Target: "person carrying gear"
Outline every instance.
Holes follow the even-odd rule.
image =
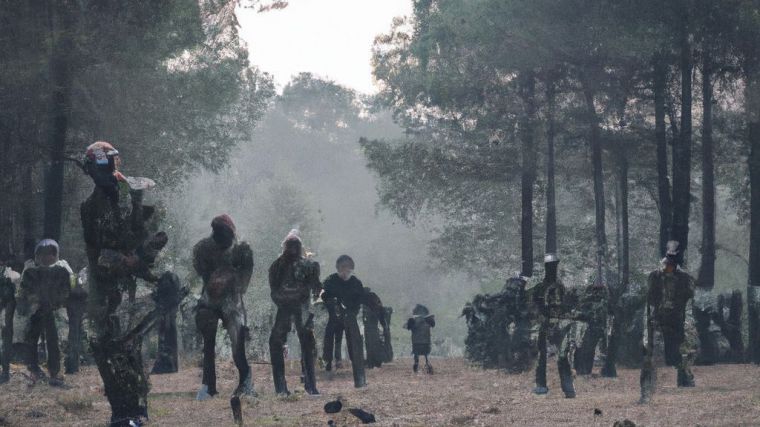
[[[546,379],[547,343],[555,344],[558,349],[558,368],[561,382],[561,386],[566,398],[574,398],[576,394],[574,387],[571,366],[574,351],[582,335],[582,327],[580,323],[567,318],[567,307],[565,303],[565,287],[557,277],[559,260],[556,254],[548,253],[544,258],[545,274],[543,281],[531,289],[533,300],[538,310],[539,324],[540,326],[538,340],[539,358],[535,376],[536,386],[533,391],[536,394],[545,394],[549,392]]]
[[[270,265],[269,272],[270,295],[277,308],[275,320],[269,339],[270,355],[275,391],[279,395],[289,395],[285,376],[284,349],[291,326],[294,322],[300,344],[305,391],[311,395],[317,395],[315,370],[316,346],[313,330],[313,316],[310,312],[310,300],[319,296],[322,289],[319,279],[319,264],[306,257],[298,230],[292,229],[282,242],[282,254]]]
[[[677,262],[679,241],[668,241],[666,248],[666,257],[661,261],[662,267],[650,273],[645,307],[644,354],[640,379],[641,391],[640,403],[649,403],[655,391],[656,383],[656,370],[653,359],[654,337],[655,330],[659,330],[663,336],[665,348],[665,360],[667,365],[677,367],[677,387],[694,387],[694,377],[690,368],[696,353],[697,334],[692,314],[692,307],[695,289],[695,280],[678,266]]]
[[[412,349],[414,359],[413,368],[413,372],[417,374],[419,367],[419,357],[424,355],[425,361],[425,369],[428,374],[433,374],[433,368],[429,361],[428,357],[431,351],[431,330],[435,325],[435,318],[424,305],[417,304],[412,311],[412,317],[406,321],[405,328],[411,331]]]
[[[248,335],[248,328],[246,324],[246,314],[243,299],[252,275],[254,263],[252,250],[246,242],[236,242],[236,226],[228,215],[224,214],[214,218],[211,223],[212,234],[198,242],[193,249],[193,266],[203,281],[203,287],[196,314],[196,324],[203,338],[203,375],[201,388],[197,396],[197,400],[205,400],[217,394],[216,384],[215,355],[216,335],[220,319],[227,332],[231,343],[233,359],[239,373],[239,383],[233,395],[238,396],[242,394],[253,395],[252,371],[246,359],[245,343]]]
[[[343,325],[345,332],[354,381],[355,388],[366,387],[366,382],[363,339],[360,332],[357,317],[360,308],[365,296],[362,282],[352,274],[356,264],[349,255],[341,255],[336,262],[337,272],[330,275],[324,282],[324,291],[321,297],[329,299],[335,298],[337,305],[337,309],[343,320]]]
[[[588,327],[576,352],[574,360],[574,367],[578,375],[590,375],[592,372],[597,345],[604,342],[607,329],[609,293],[607,286],[598,278],[597,278],[584,288],[580,297],[578,311],[581,318],[588,323]]]
[[[167,272],[158,277],[154,289],[155,308],[142,318],[134,320],[135,326],[129,330],[123,331],[117,313],[125,288],[136,276],[147,277],[139,252],[154,236],[149,236],[146,224],[155,211],[153,207],[143,205],[143,192],[155,185],[151,179],[126,177],[119,171],[121,162],[118,151],[108,142],[98,141],[89,146],[85,154],[83,169],[92,179],[95,185],[92,193],[81,205],[81,218],[88,262],[88,316],[94,335],[90,343],[111,409],[111,426],[141,425],[148,417],[147,397],[149,385],[142,361],[141,343],[145,334],[154,327],[161,314],[173,311],[187,294],[175,274]]]

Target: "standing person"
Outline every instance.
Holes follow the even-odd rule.
[[[333,369],[332,361],[335,360],[335,368],[338,369],[342,368],[342,343],[344,331],[342,309],[340,311],[336,298],[326,298],[322,295],[328,314],[328,321],[325,330],[323,345],[323,354],[322,358],[325,363],[325,370],[329,372]]]
[[[197,400],[205,400],[217,394],[216,384],[215,355],[216,335],[220,319],[227,332],[231,343],[233,359],[239,373],[239,383],[233,394],[235,396],[242,394],[254,395],[251,369],[246,359],[245,344],[248,334],[243,296],[247,290],[253,271],[254,263],[252,250],[246,242],[237,242],[235,224],[230,216],[223,214],[214,218],[211,223],[212,235],[199,241],[193,249],[193,266],[203,281],[203,287],[196,314],[196,324],[203,337],[203,371],[202,384],[197,396]]]
[[[580,324],[566,318],[565,287],[557,277],[559,260],[556,254],[550,253],[545,255],[545,276],[542,282],[532,289],[534,302],[538,310],[540,328],[538,337],[539,359],[535,376],[536,386],[533,390],[535,394],[544,394],[548,393],[546,377],[547,349],[547,341],[557,345],[558,351],[558,368],[561,382],[561,386],[566,398],[574,398],[576,394],[574,388],[570,359],[572,359],[574,349],[577,344],[582,333]]]
[[[3,369],[0,373],[0,384],[7,383],[10,379],[10,361],[12,357],[13,335],[13,318],[15,313],[16,303],[16,286],[20,281],[21,275],[6,264],[10,257],[6,255],[0,257],[0,310],[4,314],[0,318],[3,321],[1,330],[2,336],[2,348],[0,352],[0,365]]]
[[[337,310],[341,313],[351,362],[355,388],[366,387],[366,380],[364,362],[363,340],[359,330],[357,316],[364,297],[363,283],[353,275],[355,265],[353,259],[347,255],[341,255],[336,262],[336,273],[331,274],[324,282],[324,291],[321,298],[335,299],[337,303]]]
[[[384,343],[390,336],[388,325],[386,322],[386,312],[378,295],[366,287],[364,290],[364,296],[362,306],[365,345],[366,349],[366,367],[371,368],[380,367],[388,358],[386,354],[386,347]],[[379,328],[382,325],[383,332],[381,336]]]
[[[81,218],[88,262],[88,316],[94,335],[90,342],[93,353],[112,412],[110,425],[115,427],[141,425],[148,417],[147,397],[149,384],[142,360],[141,344],[144,336],[154,325],[160,314],[174,310],[186,294],[175,274],[167,272],[158,277],[145,273],[140,257],[149,239],[146,223],[156,209],[143,205],[143,192],[155,184],[147,178],[127,178],[119,170],[121,160],[118,152],[110,143],[99,141],[87,147],[83,168],[95,184],[92,194],[81,205]],[[123,331],[116,312],[122,301],[123,284],[135,280],[136,275],[155,283],[154,296],[156,307],[141,319],[136,319],[134,329]]]
[[[317,298],[321,290],[319,264],[306,257],[298,230],[292,229],[282,243],[282,253],[269,267],[269,281],[272,301],[278,306],[275,321],[269,338],[270,354],[275,391],[278,395],[290,395],[285,378],[284,349],[291,326],[294,322],[300,343],[305,391],[309,394],[318,395],[315,372],[316,344],[313,331],[313,315],[309,311],[311,297]]]
[[[578,310],[581,317],[587,322],[588,326],[583,336],[582,341],[575,354],[574,365],[577,374],[582,375],[590,375],[592,372],[597,345],[604,343],[607,327],[607,322],[609,294],[608,287],[597,278],[587,286],[583,290],[580,298]]]
[[[65,261],[59,259],[59,246],[53,239],[44,239],[38,243],[35,249],[34,260],[28,261],[22,276],[18,300],[18,309],[20,314],[29,316],[29,329],[25,340],[26,346],[30,351],[27,357],[27,366],[34,381],[45,378],[45,375],[39,366],[37,344],[44,334],[48,359],[49,383],[53,386],[64,386],[63,379],[60,375],[60,356],[59,337],[55,319],[55,311],[66,306],[74,273]]]
[[[428,308],[421,304],[417,304],[412,311],[412,317],[408,319],[405,327],[411,331],[412,349],[414,357],[413,372],[417,373],[419,368],[419,357],[424,355],[425,361],[425,369],[428,374],[433,374],[433,368],[429,361],[428,357],[431,351],[431,330],[435,325],[435,320],[434,315],[429,312]]]
[[[677,368],[677,387],[694,387],[694,377],[690,368],[694,358],[697,338],[697,334],[692,315],[692,306],[695,288],[695,280],[678,266],[677,262],[679,241],[668,241],[666,248],[666,256],[662,261],[662,267],[649,274],[645,316],[646,320],[644,335],[644,358],[641,374],[641,403],[649,403],[654,393],[656,384],[656,370],[653,360],[654,334],[656,330],[660,330],[664,340],[666,364]]]

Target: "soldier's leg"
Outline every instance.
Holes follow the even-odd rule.
[[[219,317],[215,311],[206,307],[199,307],[196,316],[196,325],[203,338],[203,365],[202,384],[197,396],[197,400],[205,400],[217,394],[216,383],[215,360],[215,348]]]
[[[417,373],[419,368],[419,355],[416,353],[414,353],[414,357],[413,370],[414,373]]]
[[[278,307],[273,327],[269,338],[270,356],[270,360],[272,367],[274,385],[276,394],[289,394],[285,377],[285,366],[283,350],[287,339],[287,335],[290,329],[291,317],[289,311],[282,307]]]
[[[0,373],[0,384],[8,382],[10,378],[10,370],[9,372],[10,361],[12,357],[13,335],[13,317],[15,309],[15,303],[11,301],[4,304],[3,309],[4,313],[2,329],[2,351],[0,354],[0,358],[2,362],[2,373]]]
[[[363,346],[362,337],[360,333],[358,323],[355,314],[346,313],[344,317],[344,328],[345,328],[347,344],[349,348],[349,353],[351,360],[355,388],[360,388],[366,386],[366,380],[364,362]]]
[[[298,311],[294,315],[297,333],[301,349],[302,370],[304,378],[304,386],[305,390],[308,394],[315,395],[319,394],[316,385],[315,365],[316,353],[316,342],[313,331],[313,324],[303,317],[308,316],[308,306]]]
[[[656,367],[654,364],[653,356],[654,328],[649,326],[644,328],[642,347],[643,353],[642,367],[640,375],[640,382],[641,394],[639,403],[646,404],[650,402],[655,392],[656,386]],[[647,326],[647,319],[645,318],[644,322]]]
[[[604,377],[612,378],[617,377],[616,364],[620,335],[622,332],[621,315],[617,309],[611,320],[611,329],[607,343],[606,355],[603,367],[600,374]],[[605,343],[605,337],[602,335],[602,343]]]
[[[325,330],[323,342],[323,347],[322,358],[326,365],[325,369],[330,372],[332,368],[333,354],[335,341],[337,340],[336,333],[336,328],[338,321],[333,317],[329,317]],[[337,352],[340,350],[334,350]]]
[[[546,375],[547,353],[547,333],[546,326],[542,326],[539,331],[538,340],[539,357],[535,373],[535,382],[536,386],[533,391],[536,394],[544,394],[548,393]]]
[[[239,311],[235,311],[225,315],[225,326],[230,338],[233,360],[239,373],[239,382],[237,387],[233,394],[235,396],[240,396],[241,394],[250,395],[254,395],[252,374],[250,366],[247,362],[245,348],[247,329],[243,322],[243,314]]]
[[[583,336],[580,344],[575,351],[575,355],[574,366],[578,375],[591,375],[593,368],[597,345],[604,339],[605,330],[603,326],[599,325],[594,325],[591,327],[587,328]]]
[[[343,322],[341,318],[337,323],[335,327],[335,337],[334,352],[335,368],[342,368],[342,352],[344,332],[345,332]]]
[[[35,381],[45,375],[39,367],[39,356],[38,343],[44,327],[42,314],[38,312],[32,315],[29,320],[29,327],[26,338],[26,343],[28,351],[27,358],[27,367]]]
[[[67,312],[69,325],[68,336],[68,347],[64,362],[65,370],[66,374],[72,374],[78,372],[80,363],[82,334],[82,326],[84,305],[84,301],[71,304],[67,308]]]
[[[53,313],[47,313],[44,317],[44,324],[45,328],[48,370],[51,380],[59,378],[60,368],[60,352],[58,332]]]
[[[695,383],[693,374],[691,370],[696,354],[696,343],[698,339],[698,334],[695,327],[691,328],[692,325],[688,324],[683,328],[679,330],[678,339],[679,362],[677,366],[677,387],[694,387]]]
[[[573,322],[568,326],[564,327],[559,333],[560,335],[556,338],[559,342],[558,349],[558,369],[561,382],[561,386],[566,398],[572,398],[577,397],[574,388],[571,361],[574,357],[574,353],[577,345],[578,338],[582,333],[579,329],[578,322]]]
[[[433,368],[429,361],[429,357],[428,359],[429,354],[426,353],[424,356],[425,358],[425,362],[426,372],[429,374],[433,374]]]

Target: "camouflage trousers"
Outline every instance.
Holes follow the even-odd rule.
[[[536,387],[547,387],[546,375],[547,353],[547,343],[554,344],[557,348],[557,363],[563,391],[566,393],[574,392],[573,385],[572,372],[575,350],[580,344],[588,325],[584,322],[566,319],[553,319],[544,323],[540,329],[538,338],[539,356],[538,365],[536,369]]]

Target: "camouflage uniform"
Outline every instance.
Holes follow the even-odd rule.
[[[565,300],[565,287],[556,277],[557,265],[559,261],[556,257],[547,255],[545,263],[547,270],[544,280],[531,290],[533,294],[533,300],[539,312],[539,323],[540,327],[538,339],[539,358],[535,376],[536,386],[533,393],[544,394],[548,392],[546,377],[547,349],[547,343],[551,343],[557,346],[558,352],[558,368],[563,392],[567,398],[575,398],[571,364],[575,349],[579,343],[584,331],[584,324],[567,318],[567,308]]]
[[[2,336],[2,350],[0,353],[0,364],[2,368],[2,373],[0,373],[0,384],[8,381],[10,374],[9,367],[12,356],[13,336],[13,320],[16,304],[15,294],[16,290],[16,283],[20,281],[20,275],[9,267],[0,267],[0,309],[3,313]]]
[[[277,305],[277,312],[269,340],[270,352],[275,390],[277,394],[289,394],[285,378],[283,349],[292,326],[294,322],[301,348],[304,373],[304,384],[308,394],[318,394],[316,386],[315,367],[316,349],[313,328],[313,316],[310,312],[310,293],[317,296],[322,288],[319,279],[320,270],[319,264],[301,256],[293,259],[284,254],[273,262],[269,269],[269,280],[272,301]]]
[[[592,373],[596,347],[605,339],[607,324],[608,305],[609,295],[608,289],[604,284],[598,283],[592,283],[585,288],[581,297],[578,309],[578,318],[583,320],[587,323],[588,327],[578,348],[575,354],[574,366],[577,374],[582,375],[588,375]]]
[[[193,267],[203,281],[203,286],[195,317],[197,327],[203,338],[203,368],[202,389],[199,393],[199,400],[216,394],[215,347],[219,320],[227,331],[231,344],[233,359],[239,373],[239,384],[233,394],[252,393],[253,388],[251,370],[246,358],[245,343],[248,332],[243,296],[247,289],[252,275],[254,264],[252,250],[246,242],[238,243],[234,242],[227,248],[222,248],[211,236],[198,241],[193,250]]]
[[[111,426],[128,426],[148,417],[147,412],[147,395],[150,387],[142,363],[141,344],[144,334],[152,328],[160,313],[170,311],[178,305],[184,295],[180,290],[179,280],[173,273],[164,273],[157,282],[155,292],[163,294],[170,290],[171,298],[159,298],[156,308],[143,318],[130,331],[123,331],[116,312],[122,301],[122,293],[127,290],[128,283],[134,279],[136,254],[138,250],[149,239],[146,223],[155,210],[142,204],[142,189],[131,190],[124,177],[115,170],[111,152],[115,150],[107,143],[97,142],[89,147],[85,167],[95,183],[94,191],[81,206],[81,218],[88,261],[88,316],[94,335],[90,345],[112,410]]]
[[[653,271],[649,276],[645,317],[644,344],[644,360],[641,375],[641,402],[648,402],[654,393],[656,381],[656,373],[653,360],[654,333],[656,329],[661,331],[665,345],[665,357],[667,365],[677,367],[677,386],[682,387],[693,387],[694,379],[690,368],[696,355],[697,334],[692,314],[692,307],[695,288],[695,281],[691,276],[679,268],[675,268],[672,272],[667,272],[664,268]]]

